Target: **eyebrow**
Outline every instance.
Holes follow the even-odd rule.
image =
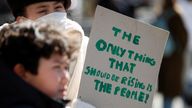
[[[44,8],[49,7],[45,5],[41,5],[36,8]]]
[[[56,1],[55,0],[54,5],[56,5],[60,3],[61,3],[63,2]]]
[[[37,7],[38,8],[44,8],[49,7],[47,5],[43,4]],[[53,3],[53,5],[57,5],[58,4],[63,2],[61,2],[57,1]]]
[[[54,60],[54,62],[61,64],[68,64],[66,65],[70,64],[68,63],[64,60],[60,61],[62,60]]]

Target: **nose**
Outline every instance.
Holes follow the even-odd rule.
[[[50,10],[46,13],[49,14],[50,14],[54,12],[54,10],[53,9],[49,9]]]
[[[55,12],[55,10],[53,6],[50,6],[48,9],[47,14],[49,14]]]
[[[64,70],[63,73],[61,80],[62,85],[65,85],[63,86],[67,85],[70,79],[70,76],[68,71],[66,70]]]

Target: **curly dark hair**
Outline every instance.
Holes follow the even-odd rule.
[[[0,60],[4,62],[10,69],[14,70],[13,69],[16,64],[22,64],[26,70],[27,70],[33,74],[37,74],[38,63],[39,63],[40,58],[44,58],[48,59],[53,53],[56,53],[61,55],[70,58],[71,52],[70,53],[69,43],[68,39],[64,36],[63,35],[60,31],[48,24],[39,24],[29,21],[18,24],[12,24],[3,28],[0,33]]]

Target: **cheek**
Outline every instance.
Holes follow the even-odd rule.
[[[33,14],[26,15],[27,18],[32,20],[36,20],[38,18],[42,16],[40,15],[35,13],[31,13]]]
[[[27,19],[35,20],[40,17],[44,15],[41,15],[36,12],[31,10],[29,11],[26,10],[25,15],[25,17],[29,18]]]
[[[57,73],[53,71],[49,71],[49,69],[44,69],[44,70],[41,74],[41,79],[43,79],[43,83],[47,86],[45,87],[51,90],[52,88],[52,90],[57,89],[57,88],[59,84],[59,78],[60,78],[57,74]]]
[[[44,82],[45,90],[50,97],[55,97],[57,94],[59,87],[59,77],[55,74],[50,74],[45,76],[47,77],[45,79],[44,77]]]
[[[51,73],[47,75],[47,78],[50,84],[52,84],[54,87],[54,85],[57,86],[60,80],[61,80],[59,76],[56,72],[51,72]]]

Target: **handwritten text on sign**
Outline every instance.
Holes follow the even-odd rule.
[[[78,96],[84,101],[94,105],[98,108],[118,108],[116,107],[125,108],[128,106],[131,108],[148,108],[152,106],[152,101],[156,86],[158,74],[161,62],[166,41],[168,37],[168,32],[138,21],[134,19],[128,17],[99,6],[97,6],[95,17],[92,27],[89,43],[86,56],[83,72],[82,74],[80,87]]]
[[[115,95],[119,95],[126,98],[137,100],[141,102],[147,103],[148,97],[149,99],[149,94],[144,92],[143,90],[150,92],[152,91],[152,84],[146,84],[146,85],[142,82],[141,82],[136,78],[132,76],[128,77],[124,76],[120,78],[119,76],[115,74],[111,74],[111,72],[102,72],[102,71],[90,66],[87,66],[86,69],[85,74],[89,76],[102,78],[103,79],[110,80],[116,82],[120,82],[120,84],[125,85],[128,87],[128,88],[117,86],[113,89],[113,85],[109,83],[106,83],[100,80],[96,79],[94,80],[95,86],[95,90],[101,92]],[[104,39],[99,39],[96,43],[95,48],[100,52],[106,52],[121,58],[125,56],[129,59],[134,59],[132,60],[137,61],[148,64],[150,66],[155,66],[155,59],[145,54],[141,54],[133,50],[130,50],[126,49],[114,44],[106,42]],[[136,63],[120,61],[114,58],[109,58],[109,66],[111,69],[115,69],[119,71],[133,73],[135,68],[136,68]],[[116,38],[120,37],[122,40],[130,42],[135,45],[139,45],[139,42],[141,37],[138,35],[133,35],[132,33],[128,33],[119,28],[114,26],[112,29],[113,34],[114,32],[114,37]],[[139,91],[135,91],[128,89],[130,87],[137,88],[141,90]]]

